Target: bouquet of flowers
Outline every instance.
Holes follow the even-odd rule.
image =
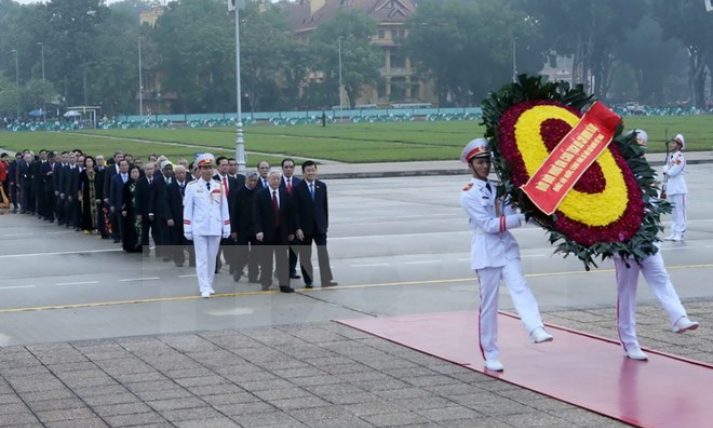
[[[504,191],[529,220],[533,220],[547,231],[556,253],[577,255],[588,271],[597,257],[604,259],[615,254],[640,259],[656,253],[661,214],[670,212],[670,204],[657,198],[658,190],[655,186],[655,173],[643,157],[644,148],[636,144],[635,133],[622,134],[624,122],[584,92],[581,84],[573,89],[565,82],[547,82],[546,78],[520,75],[517,82],[505,85],[498,91],[490,94],[483,104],[483,122],[494,156],[494,166],[502,182]],[[589,129],[599,129],[594,125],[583,129],[585,112],[605,110],[610,129],[608,137],[595,138]],[[561,195],[552,208],[543,210],[528,188],[541,191],[549,198],[559,189]],[[573,132],[579,128],[585,138],[574,139]],[[546,164],[552,174],[543,174],[541,170]],[[573,143],[564,150],[562,144],[569,139]],[[540,176],[539,185],[535,186],[531,181]],[[595,143],[599,144],[598,151],[591,153]],[[582,163],[588,153],[591,163]],[[563,182],[572,187],[561,189]]]

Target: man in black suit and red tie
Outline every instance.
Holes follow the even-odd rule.
[[[255,239],[259,242],[258,246],[261,263],[261,269],[260,282],[264,291],[268,290],[272,286],[273,255],[275,259],[277,277],[280,287],[280,291],[284,293],[291,293],[295,291],[290,287],[288,245],[289,241],[293,239],[294,227],[292,202],[286,190],[280,189],[281,175],[279,171],[271,171],[268,176],[268,187],[258,190],[255,195],[254,216]]]
[[[290,158],[284,158],[281,164],[282,170],[282,181],[280,187],[286,190],[291,198],[292,194],[293,188],[301,182],[300,178],[294,176],[295,166],[294,160]],[[290,278],[295,279],[299,279],[301,278],[297,273],[296,269],[297,263],[297,250],[294,245],[296,244],[294,240],[290,242],[289,260]]]
[[[155,165],[153,162],[147,162],[144,168],[144,176],[138,179],[136,185],[135,197],[136,201],[136,210],[137,216],[141,216],[142,228],[141,244],[143,245],[144,255],[148,256],[150,252],[149,245],[149,230],[156,246],[160,245],[160,239],[156,225],[156,216],[152,209],[154,209],[154,204],[150,201],[155,192],[155,185],[154,181]]]
[[[312,288],[313,278],[313,268],[311,260],[312,250],[312,242],[316,243],[320,271],[321,287],[327,287],[339,285],[333,279],[327,248],[328,212],[328,202],[327,187],[325,183],[317,179],[317,166],[314,161],[308,160],[302,164],[303,180],[293,189],[292,198],[295,205],[295,234],[299,247],[299,257],[306,288]]]

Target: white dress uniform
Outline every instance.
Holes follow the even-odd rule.
[[[670,239],[674,240],[683,240],[686,231],[687,211],[686,203],[687,187],[685,179],[686,168],[686,161],[681,151],[677,150],[669,155],[663,170],[666,178],[666,192],[668,199],[673,205],[671,216],[672,222]],[[683,141],[683,137],[679,134],[676,138],[679,142]]]
[[[536,300],[525,279],[520,261],[519,245],[508,229],[520,227],[525,221],[525,216],[515,212],[512,206],[496,198],[497,187],[495,183],[473,178],[461,193],[460,202],[469,219],[469,225],[472,230],[471,247],[471,266],[479,277],[480,289],[479,335],[481,352],[489,369],[488,361],[497,361],[498,370],[502,370],[499,360],[499,349],[497,345],[497,317],[500,280],[504,282],[510,293],[515,307],[531,339],[536,342],[550,341],[553,337],[543,331],[543,325]],[[467,145],[461,159],[466,162],[474,157],[479,157],[478,146],[482,145],[487,148],[487,140],[477,139]]]
[[[208,297],[215,292],[212,286],[215,274],[216,260],[221,238],[227,238],[230,233],[230,223],[229,210],[226,192],[219,181],[212,179],[206,181],[200,178],[191,182],[186,186],[184,201],[184,234],[186,238],[194,242],[196,258],[196,272],[202,297]]]
[[[617,255],[614,258],[616,273],[618,300],[617,301],[617,325],[620,342],[627,353],[640,348],[636,332],[636,296],[639,273],[640,272],[663,308],[668,313],[671,325],[675,330],[676,324],[679,320],[687,320],[687,314],[665,268],[660,249],[656,254],[648,256],[638,262],[632,258],[628,259],[629,268],[626,265],[625,260]]]

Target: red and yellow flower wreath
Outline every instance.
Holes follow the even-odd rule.
[[[642,258],[657,251],[654,243],[660,227],[660,214],[667,211],[668,205],[652,204],[654,173],[643,159],[641,149],[633,143],[633,136],[622,135],[619,128],[614,140],[580,178],[551,216],[539,211],[520,189],[547,159],[550,153],[580,120],[583,109],[593,101],[579,88],[571,91],[565,83],[547,83],[544,79],[524,76],[516,83],[506,85],[500,92],[491,94],[483,105],[483,120],[495,155],[494,164],[507,192],[524,213],[550,232],[550,242],[558,244],[556,251],[566,254],[573,253],[583,261],[588,270],[595,256],[610,257],[614,254]]]

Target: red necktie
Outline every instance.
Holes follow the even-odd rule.
[[[274,226],[277,227],[279,226],[280,220],[279,203],[278,205],[277,195],[275,190],[273,190],[272,195],[272,203],[275,220],[274,218]]]
[[[291,178],[287,178],[287,190],[288,194],[291,194],[292,188],[291,182]]]
[[[223,183],[225,188],[226,194],[229,193],[228,182],[227,177],[224,176],[223,179]]]

